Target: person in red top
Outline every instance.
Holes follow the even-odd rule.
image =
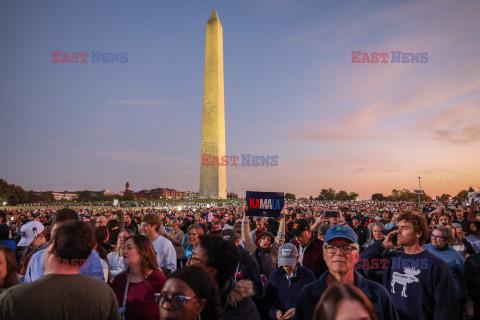
[[[123,254],[124,261],[127,265],[127,269],[115,277],[111,286],[117,298],[120,307],[120,311],[125,315],[125,320],[144,320],[159,319],[159,310],[155,300],[155,293],[160,293],[167,278],[159,269],[156,260],[156,255],[152,244],[146,236],[140,235],[135,235],[126,239]]]
[[[255,219],[256,229],[252,230],[251,233],[252,238],[257,246],[259,245],[259,242],[261,238],[261,235],[266,231],[267,231],[265,224],[266,223],[265,218],[261,217],[256,217]]]
[[[213,234],[218,235],[220,234],[222,230],[219,219],[218,218],[214,218],[212,221],[212,228],[209,233],[209,234]]]
[[[368,219],[365,223],[365,225],[367,228],[369,224],[378,222],[377,218],[376,220],[375,218],[375,214],[374,212],[370,212],[368,215]]]

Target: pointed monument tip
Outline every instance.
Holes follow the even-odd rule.
[[[219,18],[217,14],[216,10],[214,10],[210,17],[208,21],[209,22],[219,21]]]

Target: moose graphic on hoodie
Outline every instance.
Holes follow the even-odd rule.
[[[415,276],[420,274],[421,270],[413,268],[405,268],[404,270],[404,274],[402,274],[398,272],[393,272],[392,276],[391,285],[391,292],[395,294],[395,284],[397,283],[403,285],[403,288],[401,294],[402,297],[407,297],[406,292],[407,284],[409,284],[415,282],[419,282],[419,279]]]

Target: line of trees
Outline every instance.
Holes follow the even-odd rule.
[[[385,196],[381,193],[376,193],[372,195],[371,199],[378,201],[411,201],[413,202],[418,201],[418,195],[414,194],[414,193],[407,189],[398,190],[394,188],[389,196]],[[468,192],[476,191],[471,187],[469,189],[461,190],[456,196],[452,198],[452,196],[448,194],[444,193],[439,197],[439,201],[443,202],[447,202],[451,200],[456,201],[466,201],[468,198]],[[432,201],[431,197],[425,194],[420,196],[420,201]]]
[[[5,202],[11,205],[21,204],[25,203],[46,202],[54,202],[54,197],[51,191],[44,192],[40,194],[35,194],[35,192],[31,190],[29,191],[24,190],[23,188],[14,184],[10,184],[6,181],[0,178],[0,201],[1,203]]]
[[[322,189],[317,197],[310,196],[308,200],[318,200],[322,201],[329,200],[337,200],[342,201],[355,200],[358,198],[359,194],[355,192],[346,193],[348,192],[341,190],[337,192],[332,188],[325,188],[327,189]],[[286,193],[285,195],[285,199],[288,200],[295,200],[296,198],[295,194],[290,193]],[[298,200],[306,199],[302,198]]]
[[[332,188],[328,188],[326,189],[322,189],[319,194],[314,200],[341,200],[339,201],[355,200],[358,198],[359,194],[353,191],[349,193],[343,190],[341,190],[337,192]]]

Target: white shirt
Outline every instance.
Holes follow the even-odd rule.
[[[166,268],[172,271],[176,271],[177,261],[176,252],[174,247],[171,241],[162,236],[158,236],[158,238],[151,242],[153,246],[157,256],[157,263],[160,268]]]
[[[117,252],[112,252],[108,253],[107,257],[110,267],[111,280],[112,280],[119,274],[125,270],[126,270],[126,266],[124,263],[123,257],[119,256]]]

